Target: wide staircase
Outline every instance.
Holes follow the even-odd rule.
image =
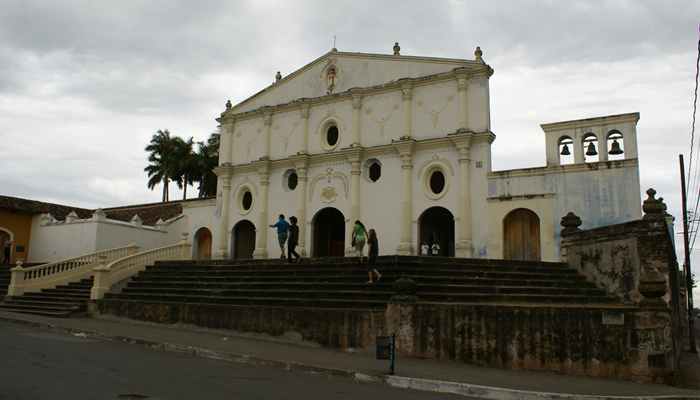
[[[87,304],[90,298],[90,293],[93,283],[93,278],[87,278],[76,282],[72,282],[65,285],[60,285],[50,289],[42,289],[41,292],[28,293],[6,300],[0,304],[0,310],[6,311],[57,317],[66,317],[85,314],[87,310]]]
[[[383,275],[380,282],[368,285],[365,266],[358,264],[357,258],[335,258],[307,259],[301,264],[287,264],[280,261],[179,261],[157,262],[130,280],[120,293],[108,293],[103,301],[113,309],[137,303],[164,304],[180,303],[225,306],[274,306],[316,308],[384,309],[394,293],[393,282],[402,277],[409,278],[416,283],[418,300],[422,303],[565,305],[609,305],[617,303],[616,299],[609,296],[564,263],[421,257],[405,257],[387,256],[378,258],[377,267]]]
[[[6,294],[11,280],[11,274],[10,270],[11,266],[7,265],[0,265],[0,302]]]

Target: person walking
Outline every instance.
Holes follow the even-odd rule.
[[[378,241],[376,233],[374,229],[370,229],[368,237],[368,263],[367,270],[369,279],[367,283],[372,284],[379,281],[382,275],[379,272],[375,267],[379,249],[378,248]],[[375,278],[373,281],[373,274]]]
[[[287,240],[289,228],[289,223],[285,220],[285,216],[280,213],[278,221],[274,224],[269,227],[277,229],[277,235],[280,248],[281,252],[281,256],[280,259],[285,260],[285,249],[284,247]]]
[[[365,226],[358,220],[356,220],[353,228],[352,237],[352,245],[355,249],[359,256],[361,265],[363,260],[363,251],[366,241],[367,236],[367,232]]]
[[[289,236],[287,244],[288,256],[288,262],[293,264],[293,255],[297,262],[301,262],[301,256],[294,250],[298,244],[299,232],[299,228],[297,224],[297,219],[295,216],[291,216],[290,219],[291,224],[289,227]]]
[[[3,258],[4,258],[3,262],[6,264],[11,264],[11,255],[12,245],[13,243],[11,239],[7,239],[4,244],[3,247]]]

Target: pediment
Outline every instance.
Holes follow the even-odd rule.
[[[412,78],[448,72],[456,68],[465,67],[480,63],[473,60],[408,56],[330,51],[294,72],[277,80],[269,86],[233,107],[233,113],[247,112],[265,106],[272,106],[289,102],[303,98],[313,98],[346,91],[352,88],[362,88],[380,85],[403,78]]]

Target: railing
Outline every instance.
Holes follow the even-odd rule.
[[[186,234],[183,234],[183,238],[178,244],[153,249],[126,256],[107,263],[106,261],[93,269],[94,277],[94,281],[91,293],[91,300],[99,300],[116,285],[123,281],[132,277],[145,269],[147,265],[151,265],[156,261],[162,261],[180,259],[187,259],[191,258],[191,244],[186,241]]]
[[[11,270],[11,282],[8,288],[7,296],[19,296],[27,292],[39,291],[43,289],[51,288],[89,277],[93,274],[93,268],[102,260],[113,260],[138,252],[138,246],[133,244],[123,247],[103,250],[82,256],[27,268],[22,268],[22,262],[18,261],[17,266]]]

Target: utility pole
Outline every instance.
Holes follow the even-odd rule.
[[[693,289],[690,258],[690,253],[688,233],[688,225],[686,187],[683,155],[679,154],[680,169],[682,190],[683,223],[684,253],[684,271],[686,279],[686,286],[687,306],[688,316],[689,338],[690,350],[693,354],[697,352],[695,340],[695,336],[693,310]]]

